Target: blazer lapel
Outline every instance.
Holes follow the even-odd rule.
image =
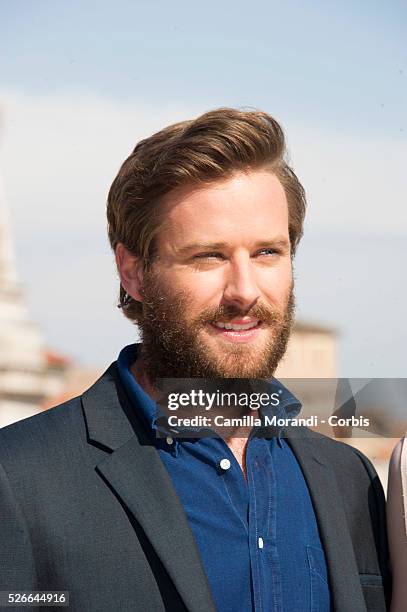
[[[324,463],[323,457],[318,453],[319,438],[311,439],[312,433],[303,427],[294,432],[293,427],[286,430],[287,441],[295,454],[301,467],[311,495],[327,560],[334,609],[339,611],[350,610],[354,612],[366,612],[366,606],[360,583],[359,574],[352,543],[341,499],[341,495],[337,486],[334,473],[330,466]]]
[[[82,396],[82,400],[90,441],[113,452],[105,455],[96,468],[139,523],[164,566],[188,609],[192,612],[215,612],[215,607],[196,543],[183,508],[169,476],[162,463],[156,450],[135,417],[134,407],[130,406],[126,396],[117,378],[116,366],[113,364],[96,384]]]

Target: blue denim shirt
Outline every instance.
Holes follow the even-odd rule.
[[[143,390],[131,374],[130,367],[137,355],[137,345],[129,345],[122,350],[117,361],[121,380],[134,406],[153,435],[157,450],[179,496],[198,546],[218,612],[330,612],[331,606],[326,561],[309,492],[300,467],[286,440],[280,436],[269,438],[250,436],[246,451],[247,481],[232,451],[220,437],[208,437],[188,439],[155,438],[156,404]],[[299,406],[298,401],[286,390],[294,406]]]

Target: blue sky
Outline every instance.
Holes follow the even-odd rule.
[[[3,85],[32,92],[73,91],[96,92],[105,97],[116,99],[140,97],[147,102],[166,99],[181,103],[187,98],[197,100],[206,105],[253,105],[272,108],[278,116],[298,114],[310,121],[336,123],[342,127],[369,133],[373,129],[396,135],[405,128],[406,32],[407,5],[403,2],[272,2],[256,2],[250,8],[244,2],[207,2],[203,5],[187,2],[117,2],[94,1],[61,3],[39,0],[35,2],[3,3],[0,31],[3,48],[0,63]]]
[[[105,235],[104,207],[108,187],[119,165],[138,139],[173,121],[190,117],[216,106],[259,107],[279,118],[286,130],[291,159],[308,192],[309,210],[305,237],[296,262],[298,311],[301,317],[334,325],[341,333],[341,375],[354,377],[405,376],[404,347],[407,341],[404,308],[407,292],[401,279],[407,240],[406,191],[406,29],[407,5],[402,2],[258,2],[250,6],[242,2],[209,2],[198,4],[183,2],[37,2],[0,3],[0,103],[3,108],[4,133],[0,147],[1,170],[5,181],[16,246],[19,273],[34,316],[41,325],[49,344],[86,362],[101,365],[114,359],[119,346],[132,339],[133,330],[114,308],[116,280]]]

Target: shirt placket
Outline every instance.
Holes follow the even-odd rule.
[[[257,438],[249,439],[246,455],[246,462],[249,493],[249,544],[252,576],[254,608],[255,612],[282,612],[282,602],[281,579],[276,538],[276,481],[273,467],[271,447],[274,441]]]

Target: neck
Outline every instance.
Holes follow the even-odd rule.
[[[158,394],[153,384],[147,374],[143,363],[143,359],[140,355],[136,360],[131,366],[130,370],[137,382],[148,395],[155,401],[158,399]]]

